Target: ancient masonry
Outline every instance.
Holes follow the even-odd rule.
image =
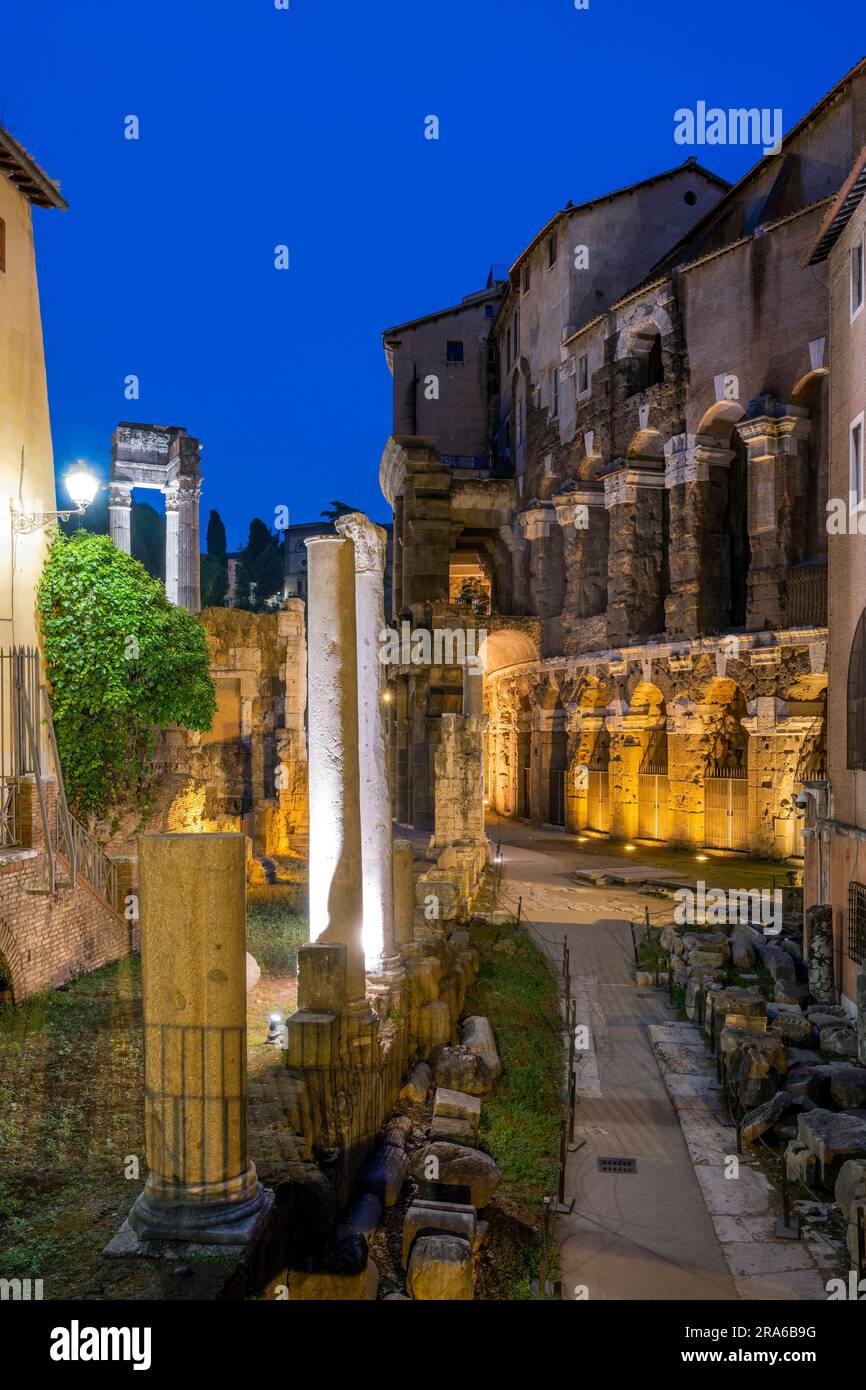
[[[182,428],[122,422],[113,434],[109,482],[109,515],[111,540],[125,553],[131,554],[131,496],[133,487],[160,490],[165,497],[166,526],[165,585],[169,600],[195,614],[200,610],[199,500],[201,494],[200,443]]]
[[[475,1257],[485,1229],[478,1216],[500,1181],[494,1162],[475,1148],[481,1097],[490,1091],[501,1068],[492,1034],[484,1019],[460,1020],[467,986],[478,968],[478,955],[457,922],[467,915],[489,855],[483,836],[449,842],[416,873],[411,843],[391,840],[380,657],[384,532],[359,513],[341,519],[339,534],[308,540],[311,644],[309,671],[310,859],[310,944],[299,949],[297,1011],[287,1022],[284,1064],[250,1087],[250,1104],[265,1113],[275,1151],[263,1158],[270,1179],[281,1179],[276,1203],[262,1193],[247,1150],[244,1092],[243,836],[228,833],[143,836],[141,897],[149,1182],[111,1246],[110,1253],[158,1255],[153,1240],[171,1241],[171,1252],[215,1244],[243,1250],[246,1288],[285,1286],[292,1300],[374,1298],[378,1280],[367,1249],[384,1207],[395,1203],[411,1167],[422,1188],[405,1221],[404,1254],[410,1293],[415,1299],[472,1298]],[[408,1115],[389,1116],[398,1100],[425,1104],[433,1081],[433,1061],[437,1086],[430,1142],[410,1155]],[[480,745],[479,677],[473,676],[467,732]]]

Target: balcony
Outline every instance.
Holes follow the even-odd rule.
[[[788,573],[788,626],[793,627],[821,627],[827,625],[827,561],[826,557],[804,562],[791,568]]]

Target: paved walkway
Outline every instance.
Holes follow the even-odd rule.
[[[569,877],[576,858],[567,836],[503,822],[503,895],[510,906],[522,895],[524,911],[558,960],[563,939],[568,939],[578,1024],[588,1024],[593,1045],[579,1068],[576,1142],[582,1146],[568,1157],[565,1197],[574,1199],[574,1212],[558,1217],[564,1298],[575,1298],[580,1286],[591,1300],[670,1300],[735,1299],[738,1295],[704,1202],[685,1140],[649,1041],[649,1025],[669,1023],[674,1016],[659,994],[638,996],[633,982],[629,921],[642,919],[645,904],[658,908],[658,901],[629,889],[576,886]],[[636,1173],[605,1173],[599,1170],[599,1157],[636,1158]]]

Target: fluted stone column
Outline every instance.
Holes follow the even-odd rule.
[[[361,844],[363,872],[363,940],[366,971],[378,976],[399,974],[402,965],[395,948],[391,809],[384,717],[381,699],[384,673],[380,637],[386,625],[384,610],[384,575],[388,534],[362,513],[349,513],[336,521],[337,532],[351,541],[354,550],[360,786]]]
[[[109,489],[109,524],[110,538],[119,549],[127,554],[132,554],[131,537],[131,495],[132,485],[124,485],[112,483]]]
[[[178,585],[176,602],[190,612],[197,613],[200,609],[199,503],[201,492],[201,479],[181,477],[179,481],[177,550],[178,554]]]
[[[140,899],[145,1055],[145,1106],[148,1180],[129,1215],[129,1224],[140,1239],[182,1240],[208,1244],[246,1245],[266,1211],[269,1200],[248,1157],[246,1111],[246,1055],[245,837],[234,834],[145,835],[140,838]]]
[[[306,540],[308,556],[308,718],[310,827],[309,878],[310,940],[326,945],[345,943],[347,950],[347,993],[350,1009],[365,1009],[365,962],[362,936],[363,920],[355,578],[354,546],[349,539],[319,535]]]

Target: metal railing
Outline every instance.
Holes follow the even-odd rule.
[[[60,802],[59,798],[56,807],[56,833],[58,845],[65,844],[69,847],[64,851],[71,864],[73,885],[79,872],[102,898],[112,907],[117,907],[117,866],[109,858],[98,843]]]
[[[59,886],[75,887],[78,871],[114,910],[117,906],[117,869],[88,831],[69,813],[48,692],[41,682],[39,654],[35,648],[14,648],[0,652],[0,849],[21,846],[22,828],[19,804],[20,786],[24,776],[34,777],[48,867],[47,891],[52,895],[57,891],[58,853],[69,863],[69,882]],[[55,778],[56,796],[53,817],[49,813],[43,781],[47,769],[42,765],[44,747]]]
[[[789,569],[787,584],[788,606],[788,625],[792,627],[807,626],[825,626],[827,622],[828,569],[826,558],[807,561]]]

